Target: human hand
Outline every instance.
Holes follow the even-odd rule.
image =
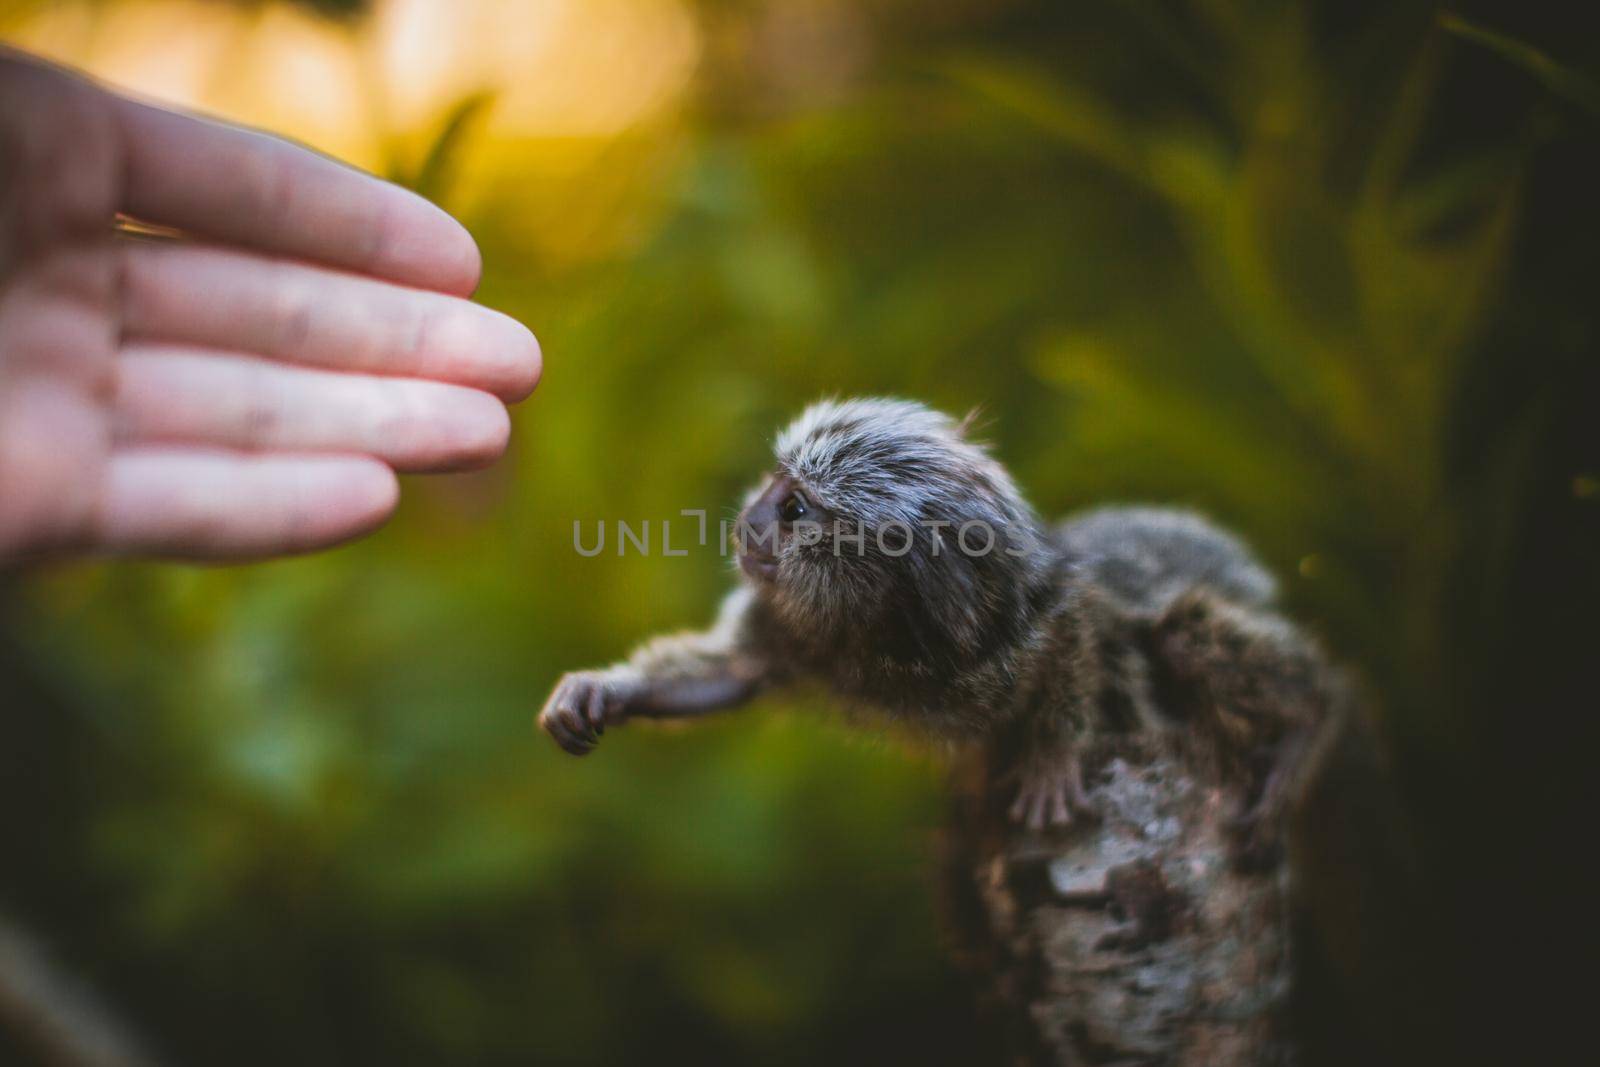
[[[267,135],[162,110],[120,97],[68,73],[0,48],[0,565],[33,555],[99,551],[195,559],[247,558],[313,550],[365,533],[386,520],[398,498],[394,471],[446,470],[488,463],[503,452],[510,427],[504,404],[529,394],[540,374],[539,347],[515,320],[467,301],[481,269],[474,241],[452,218],[413,194]],[[179,241],[132,240],[113,230],[117,214],[182,232]]]

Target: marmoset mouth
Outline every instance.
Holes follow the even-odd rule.
[[[731,545],[737,551],[740,567],[746,575],[757,580],[768,581],[775,577],[777,569],[777,551],[780,533],[776,522],[753,520],[748,508],[741,515],[731,534]]]
[[[743,572],[748,576],[757,580],[770,581],[775,577],[778,565],[776,557],[765,556],[750,552],[741,552],[739,556],[739,564]]]

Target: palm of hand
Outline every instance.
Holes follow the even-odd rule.
[[[118,338],[115,250],[107,221],[116,214],[114,143],[108,110],[89,92],[45,96],[37,91],[46,74],[28,67],[0,67],[0,100],[28,102],[0,110],[5,157],[5,214],[0,220],[0,459],[0,552],[24,542],[67,544],[86,538],[105,487],[110,456],[115,351]],[[37,99],[38,112],[23,113]]]
[[[470,238],[453,220],[412,195],[272,138],[135,104],[61,72],[0,54],[0,560],[36,552],[103,550],[203,558],[256,556],[321,547],[366,531],[386,519],[396,500],[395,470],[439,470],[487,462],[502,452],[509,429],[503,404],[530,391],[539,374],[538,346],[520,324],[464,300],[476,283],[479,259]],[[133,242],[113,232],[118,213],[180,228],[180,242]]]

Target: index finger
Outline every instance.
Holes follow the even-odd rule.
[[[263,133],[114,97],[127,154],[122,210],[134,218],[229,242],[371,275],[407,285],[467,296],[476,288],[482,261],[471,237],[458,221],[420,196],[291,143]]]

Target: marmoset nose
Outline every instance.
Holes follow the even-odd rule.
[[[761,543],[771,548],[771,536],[768,532],[777,526],[779,518],[776,506],[768,500],[761,499],[746,507],[739,517],[738,532],[745,544],[752,546]]]
[[[770,580],[777,570],[778,530],[776,509],[770,502],[758,501],[745,509],[741,514],[732,535],[740,567],[749,577],[759,580]]]
[[[741,555],[763,561],[773,561],[778,554],[781,519],[780,504],[790,492],[790,480],[781,476],[774,479],[760,495],[745,506],[739,517],[735,531],[736,547]]]
[[[752,504],[741,513],[734,531],[735,547],[740,554],[767,560],[775,558],[777,554],[778,515],[776,507],[769,502],[762,500]]]

